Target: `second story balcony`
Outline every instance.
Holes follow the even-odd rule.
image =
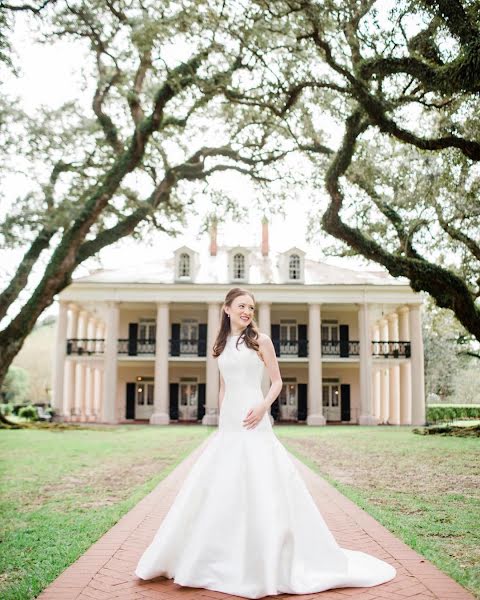
[[[207,345],[206,336],[203,337],[179,338],[175,337],[168,340],[170,357],[207,357]],[[118,339],[118,356],[147,356],[154,357],[156,353],[156,340],[152,338],[143,338],[132,337],[128,338]],[[360,353],[360,342],[356,340],[321,340],[321,353],[323,358],[341,358],[358,357]],[[399,341],[383,340],[381,341],[372,341],[372,358],[411,358],[411,341]],[[309,343],[307,339],[285,339],[271,337],[277,357],[284,358],[308,358]],[[67,340],[66,351],[68,355],[86,356],[103,355],[105,350],[105,339],[72,338]]]

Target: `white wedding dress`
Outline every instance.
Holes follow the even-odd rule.
[[[369,587],[391,580],[397,573],[393,566],[366,553],[341,548],[333,537],[290,456],[273,431],[268,411],[254,429],[247,429],[241,424],[249,409],[263,400],[261,385],[264,365],[257,353],[242,342],[236,347],[238,336],[230,336],[218,362],[225,384],[225,393],[219,416],[219,426],[192,467],[152,541],[139,560],[135,574],[144,580],[164,576],[183,586],[198,587],[254,599],[282,593],[307,594],[338,587]]]

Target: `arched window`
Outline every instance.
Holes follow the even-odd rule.
[[[245,279],[245,256],[240,253],[236,253],[233,258],[233,279]]]
[[[187,253],[182,253],[179,258],[179,277],[190,277],[190,255]]]
[[[300,267],[300,258],[298,254],[293,254],[289,256],[289,279],[299,279],[301,278]]]

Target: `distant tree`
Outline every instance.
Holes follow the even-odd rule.
[[[30,384],[28,372],[23,368],[11,365],[5,377],[1,389],[2,401],[12,403],[22,403],[28,399],[29,388]]]
[[[28,116],[14,100],[0,96],[0,174],[16,170],[28,174],[32,187],[27,195],[18,198],[11,211],[0,220],[0,248],[25,247],[23,258],[0,294],[0,321],[6,316],[13,303],[22,301],[22,307],[0,331],[0,383],[41,313],[70,282],[74,271],[81,263],[128,234],[140,238],[146,226],[173,234],[193,201],[188,191],[190,184],[207,180],[216,173],[233,168],[263,182],[262,169],[282,157],[264,127],[260,142],[251,147],[243,144],[243,131],[232,106],[228,120],[222,93],[239,71],[250,73],[242,39],[253,25],[249,15],[239,4],[213,0],[191,0],[154,3],[94,0],[51,2],[39,13],[40,37],[50,44],[59,39],[72,40],[86,50],[82,67],[87,89],[92,90],[90,108],[80,101]],[[0,16],[11,19],[19,13],[19,6],[13,3],[3,6]],[[25,293],[34,278],[33,292]]]
[[[258,122],[275,121],[286,139],[294,139],[298,149],[310,156],[316,168],[318,188],[325,186],[328,205],[320,217],[322,228],[343,244],[350,254],[359,254],[386,267],[391,275],[408,277],[413,290],[429,292],[439,307],[451,309],[466,330],[480,341],[480,206],[478,201],[480,148],[480,35],[478,2],[450,0],[397,1],[389,11],[380,0],[287,0],[275,2],[257,0],[257,35],[245,41],[256,58],[255,67],[263,73],[262,85],[252,86],[229,86],[225,95],[253,112]]]

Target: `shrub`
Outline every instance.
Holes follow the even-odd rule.
[[[38,416],[37,410],[35,406],[31,405],[29,405],[22,407],[19,411],[19,417],[24,418],[30,420],[37,420]]]
[[[427,406],[426,419],[428,423],[447,422],[453,421],[457,419],[476,419],[480,418],[480,404],[431,404]]]
[[[5,416],[11,415],[13,411],[13,404],[11,403],[4,403],[0,404],[0,412]]]

